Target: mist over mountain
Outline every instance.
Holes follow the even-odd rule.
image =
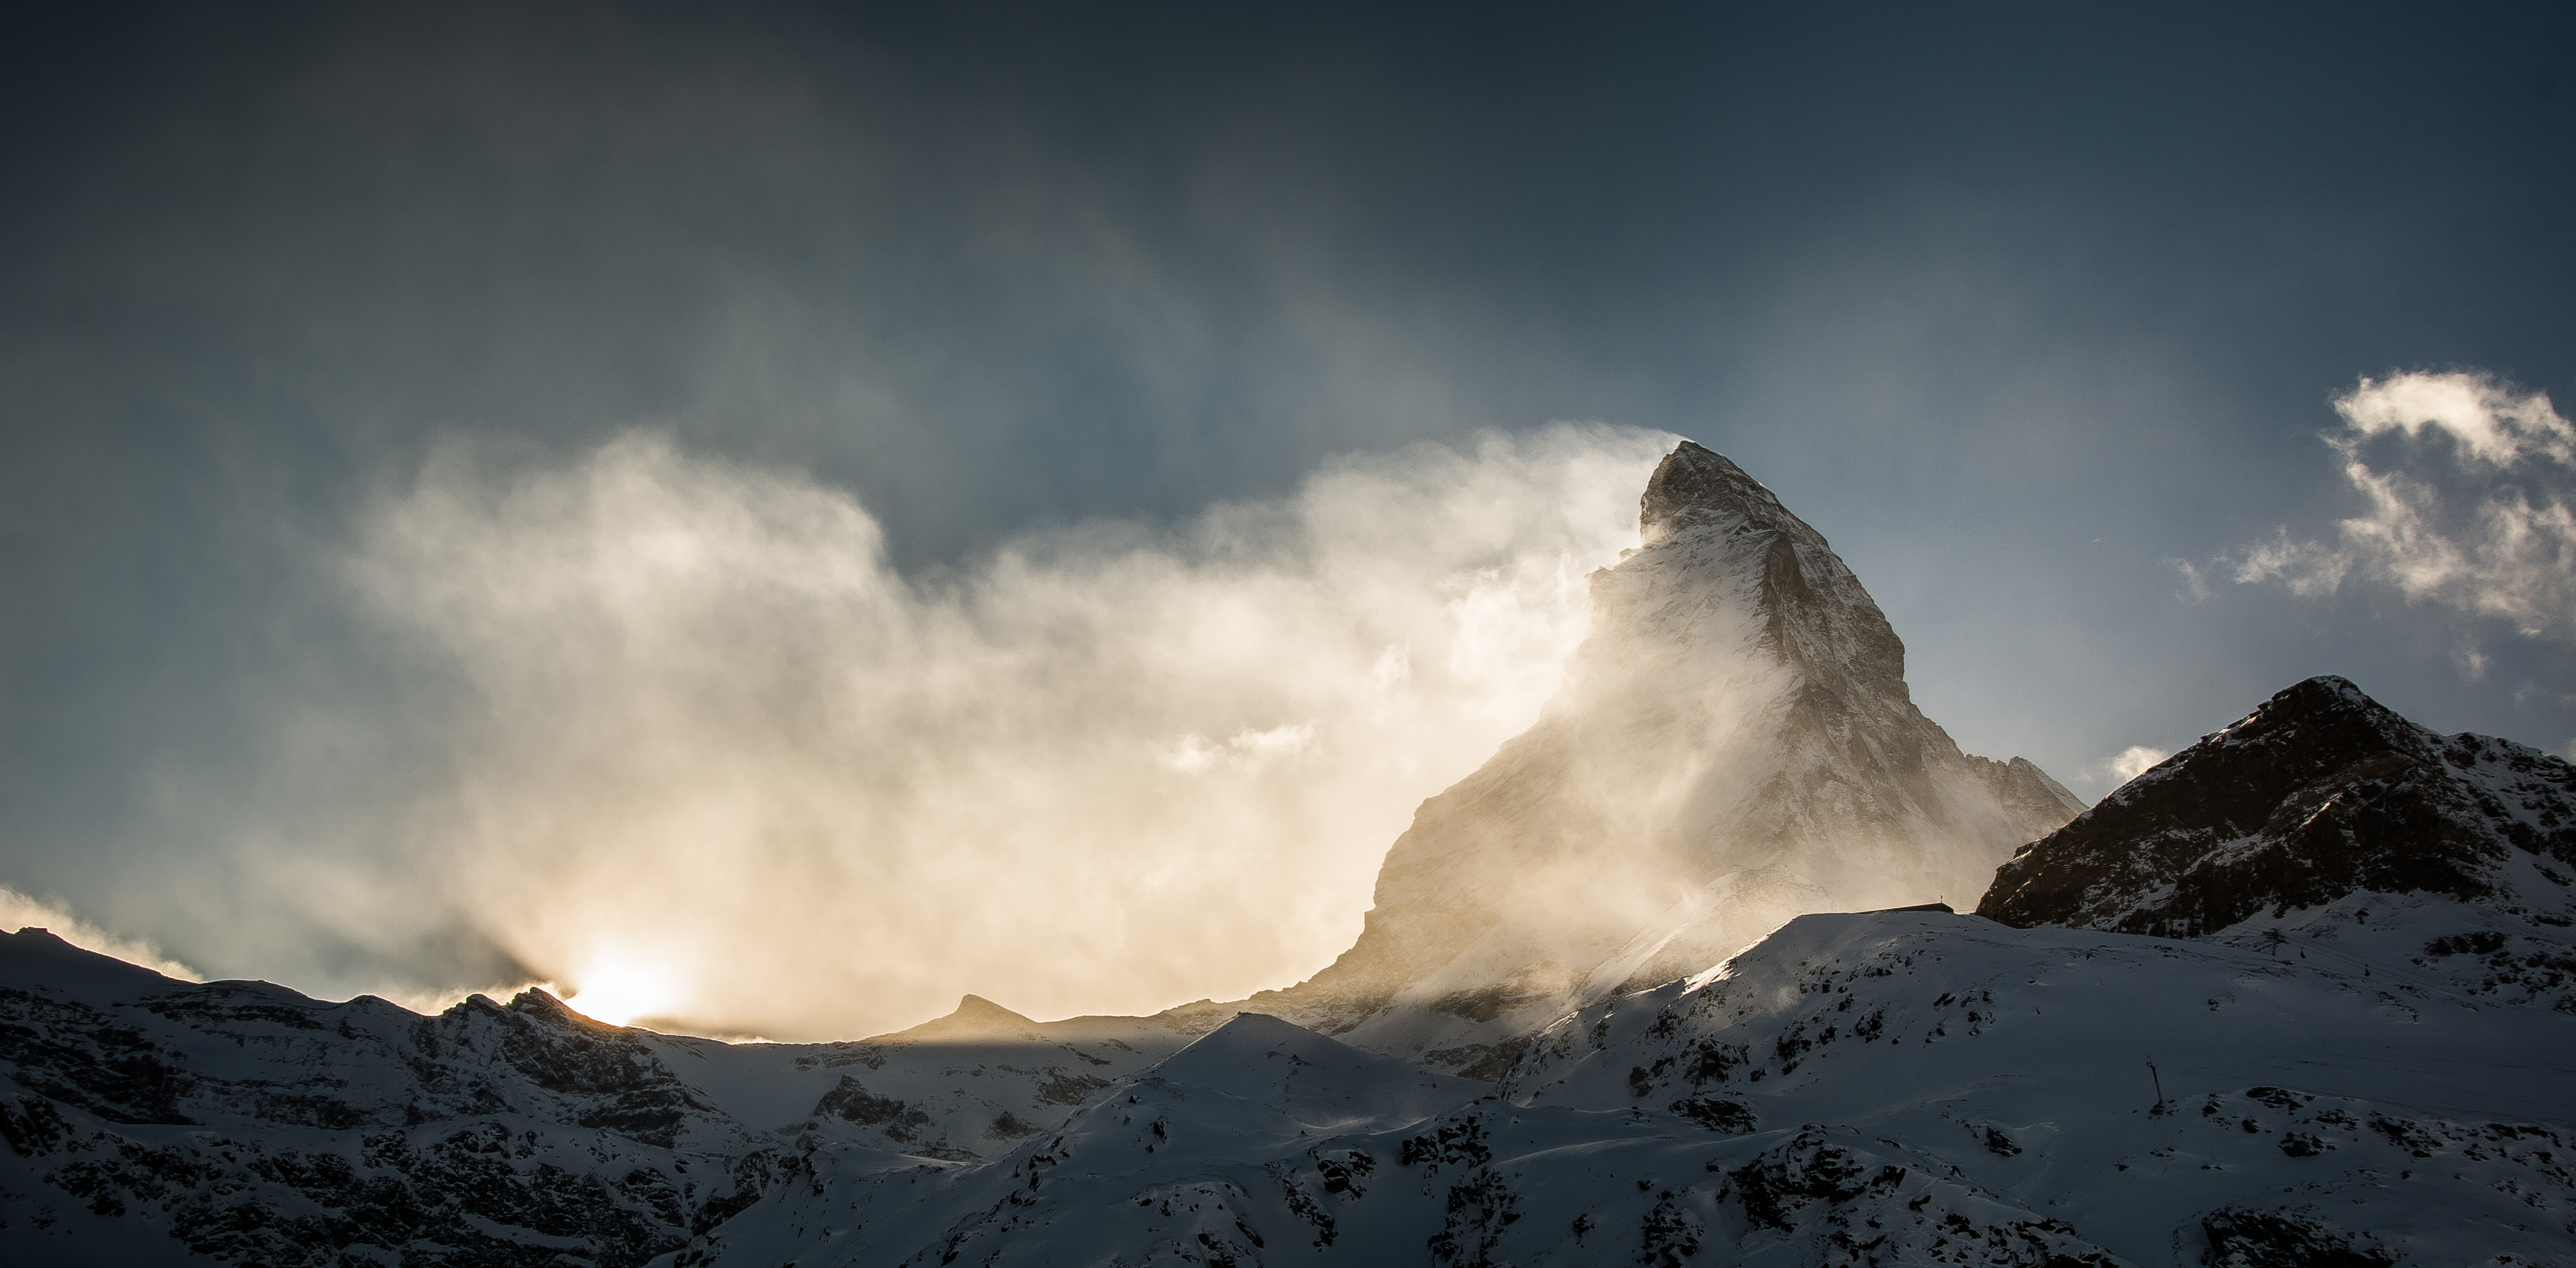
[[[2576,5],[1298,4],[577,0],[357,4],[19,5],[0,57],[0,1268],[692,1268],[1876,1265],[2185,1268],[2576,1268],[2576,322]]]
[[[760,966],[637,1015],[714,1032],[837,1038],[909,1024],[974,991],[1043,1017],[1240,997],[1318,971],[1355,938],[1381,852],[1425,796],[1468,775],[1553,692],[1588,574],[1626,545],[1643,473],[1683,433],[1735,458],[1828,536],[1905,638],[1913,700],[1971,753],[2025,755],[2088,801],[2117,785],[2116,753],[2175,749],[2288,682],[2334,670],[2424,724],[2556,749],[2576,733],[2576,657],[2555,512],[2573,488],[2542,399],[2569,400],[2576,167],[2534,159],[2569,148],[2568,6],[2398,7],[1650,6],[1613,13],[1383,6],[632,4],[221,7],[143,0],[35,11],[3,49],[0,225],[0,885],[199,972],[442,1007],[467,991],[584,983],[602,946],[680,980],[717,950]],[[1557,420],[1634,428],[1602,514],[1491,484],[1463,500],[1506,518],[1539,507],[1582,522],[1480,553],[1437,531],[1347,555],[1416,596],[1393,627],[1329,637],[1348,574],[1198,568],[1210,521],[1266,564],[1300,545],[1265,509],[1413,448],[1544,447]],[[985,872],[1132,911],[1116,939],[1031,925],[1032,907],[941,902],[947,882],[848,846],[880,825],[901,839],[975,840]],[[984,724],[1132,808],[1188,803],[1144,839],[1022,794],[1023,753],[947,742]],[[1451,643],[1439,579],[1491,569],[1538,637]],[[1302,895],[1267,941],[1176,843],[1234,839],[1247,887]],[[999,587],[958,661],[878,596]],[[817,941],[745,935],[819,925],[809,894],[904,930],[861,962]],[[1421,695],[1419,722],[1382,746],[1335,733],[1371,718],[1380,656]],[[1146,673],[1079,700],[1089,653],[1215,679],[1158,695]],[[1391,531],[1420,495],[1394,489],[1332,508]],[[1231,819],[1194,793],[1246,785],[1263,809]],[[905,788],[945,778],[936,801],[975,832],[903,805]],[[1087,883],[1124,865],[1167,879],[1168,891]],[[1071,849],[1014,835],[1026,823],[1081,827]],[[899,707],[936,684],[959,692],[936,719]],[[625,882],[660,867],[695,904]]]
[[[1970,757],[1914,706],[1904,677],[1904,644],[1828,542],[1731,461],[1686,440],[1657,466],[1640,500],[1640,546],[1591,578],[1589,632],[1539,721],[1462,782],[1425,803],[1385,857],[1367,924],[1356,944],[1313,980],[1234,1005],[1187,1006],[1175,1015],[1222,1019],[1240,1007],[1284,1016],[1361,1046],[1491,1078],[1510,1061],[1516,1039],[1571,1004],[1667,980],[1729,956],[1796,913],[1929,903],[1981,892],[1997,864],[2084,807],[2031,763]]]
[[[262,982],[185,983],[28,929],[0,938],[0,1249],[31,1262],[79,1264],[765,1265],[1010,1264],[1603,1264],[2366,1265],[2557,1262],[2576,1246],[2571,998],[2576,766],[2507,741],[2421,729],[2336,677],[2304,681],[2086,809],[2031,763],[1970,757],[1910,703],[1900,640],[1825,541],[1729,460],[1685,441],[1654,470],[1642,502],[1643,544],[1591,579],[1592,626],[1540,721],[1423,809],[1388,853],[1365,932],[1326,974],[1237,1004],[1040,1022],[971,994],[949,1016],[859,1042],[735,1044],[600,1024],[538,989],[421,1016],[372,997],[331,1004]],[[1984,890],[1976,917],[1922,900]]]

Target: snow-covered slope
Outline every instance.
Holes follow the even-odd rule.
[[[1997,1250],[2045,1219],[2129,1263],[2381,1263],[2369,1248],[2415,1263],[2565,1262],[2576,1249],[2576,1179],[2565,1151],[2576,1123],[2576,1027],[2562,1017],[2249,950],[2081,930],[2012,929],[1971,917],[1920,913],[1804,917],[1718,970],[1579,1013],[1552,1027],[1503,1086],[1514,1101],[1592,1109],[1633,1106],[1698,1117],[1757,1142],[1847,1150],[1859,1171],[1794,1197],[1786,1229],[1753,1217],[1779,1184],[1701,1184],[1707,1221],[1756,1245],[1803,1241],[1811,1257],[1882,1238],[1882,1262],[1925,1261],[1941,1236],[1968,1262],[2042,1262]],[[1899,1183],[1867,1184],[1881,1165],[1935,1178],[2027,1215],[1957,1225]],[[2351,1243],[2356,1258],[2284,1255],[2256,1247],[2300,1238]]]
[[[1801,912],[1969,900],[2015,848],[2062,824],[2084,807],[2028,761],[1994,762],[1966,755],[1913,705],[1903,675],[1903,645],[1864,589],[1823,538],[1725,457],[1685,441],[1656,470],[1641,500],[1641,547],[1592,578],[1592,630],[1542,719],[1468,778],[1426,803],[1386,857],[1363,934],[1348,952],[1309,982],[1235,1003],[1174,1010],[1176,1024],[1212,1025],[1244,1009],[1285,1016],[1366,1048],[1489,1079],[1508,1063],[1518,1040],[1568,1006],[1705,967]]]
[[[1241,1017],[1007,1157],[979,1165],[892,1172],[815,1155],[813,1183],[784,1186],[714,1238],[719,1262],[773,1265],[980,1264],[1669,1264],[2362,1265],[2568,1262],[2576,1256],[2576,1066],[2564,1017],[2235,948],[2083,930],[2019,929],[1943,912],[1803,916],[1720,969],[1578,1011],[1550,1027],[1493,1096],[1259,1017]]]
[[[802,1045],[731,1045],[703,1039],[651,1036],[655,1049],[711,1103],[744,1123],[773,1127],[773,1135],[859,1142],[879,1150],[957,1161],[991,1156],[1056,1123],[1109,1081],[1141,1069],[1189,1044],[1192,1036],[1147,1018],[1083,1017],[1040,1024],[971,994],[949,1015],[904,1031],[860,1041]]]
[[[191,1252],[237,1263],[366,1262],[370,1253],[417,1263],[544,1263],[571,1247],[601,1264],[634,1264],[686,1249],[830,1144],[843,1167],[910,1165],[910,1154],[958,1161],[998,1153],[1058,1123],[1091,1092],[1180,1048],[1188,1037],[1137,1019],[1081,1019],[1041,1026],[974,999],[942,1022],[861,1044],[735,1045],[598,1025],[534,990],[502,1005],[478,996],[432,1019],[371,998],[331,1005],[264,982],[181,983],[26,929],[0,942],[0,1262],[139,1264],[186,1261]]]
[[[2485,996],[2576,1012],[2576,766],[2511,741],[2469,734],[2441,736],[2383,707],[2342,678],[2318,676],[2280,692],[2242,720],[2164,761],[2002,867],[1977,911],[2007,924],[2068,926],[2199,938],[2324,960],[2404,981],[2437,982]]]

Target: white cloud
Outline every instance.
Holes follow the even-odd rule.
[[[2361,383],[2335,403],[2348,426],[2326,438],[2342,459],[2345,477],[2367,501],[2366,513],[2340,522],[2332,542],[2300,539],[2283,529],[2270,541],[2246,546],[2228,561],[2238,583],[2280,582],[2301,596],[2330,594],[2354,579],[2393,585],[2409,602],[2432,602],[2475,616],[2504,619],[2526,636],[2576,637],[2576,518],[2567,505],[2576,479],[2576,431],[2542,393],[2516,393],[2485,374],[2413,372]],[[2393,434],[2406,442],[2398,461],[2413,469],[2381,470],[2363,456],[2368,441]],[[2449,439],[2449,463],[2428,451],[2437,437]]]
[[[2452,656],[2454,664],[2464,679],[2474,682],[2485,680],[2491,660],[2474,642],[2464,640],[2454,645]]]
[[[2365,437],[2400,431],[2411,438],[2432,430],[2448,435],[2464,457],[2492,467],[2509,467],[2528,458],[2542,458],[2561,466],[2576,465],[2576,428],[2558,414],[2545,393],[2517,394],[2488,375],[2476,372],[2418,372],[2401,373],[2384,380],[2362,379],[2356,389],[2337,400],[2336,409],[2355,433]]]
[[[1162,757],[1164,765],[1183,774],[1200,775],[1215,769],[1256,770],[1276,760],[1291,758],[1313,751],[1316,743],[1315,723],[1304,722],[1262,730],[1245,729],[1222,743],[1194,733],[1181,736]]]
[[[1464,775],[1536,717],[1584,629],[1585,576],[1635,543],[1637,495],[1667,436],[1567,426],[1532,436],[1340,461],[1279,502],[1220,506],[1173,532],[1103,524],[1023,540],[966,570],[925,581],[892,570],[875,519],[844,493],[796,476],[687,454],[655,436],[630,436],[567,466],[494,472],[452,455],[381,506],[347,565],[373,612],[458,679],[475,715],[452,736],[453,776],[413,814],[403,857],[436,859],[447,893],[339,884],[315,896],[344,924],[442,904],[564,990],[612,979],[692,1029],[789,1037],[862,1034],[922,1020],[971,990],[1035,1014],[1142,1010],[1285,984],[1319,969],[1355,937],[1381,857],[1422,799]]]
[[[74,945],[186,980],[201,980],[201,975],[188,965],[167,958],[150,942],[120,937],[81,919],[60,903],[40,900],[8,887],[0,886],[0,930],[15,931],[25,928],[41,928]]]
[[[2182,589],[2176,593],[2178,598],[2187,603],[2195,603],[2207,599],[2211,592],[2206,577],[2200,568],[2192,562],[2176,558],[2170,558],[2163,561],[2167,567],[2174,568],[2182,582]]]

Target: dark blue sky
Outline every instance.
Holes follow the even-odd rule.
[[[2130,743],[2176,748],[2306,674],[2340,671],[2417,720],[2555,747],[2576,735],[2576,661],[2564,646],[2356,584],[2327,599],[2238,585],[2187,603],[2169,559],[2206,560],[2285,526],[2315,537],[2358,508],[2319,435],[2359,375],[2471,367],[2575,401],[2576,20],[2565,6],[2313,6],[1804,5],[1576,8],[1240,6],[100,7],[12,16],[0,95],[0,878],[241,974],[147,879],[226,865],[209,797],[279,838],[352,831],[343,809],[436,779],[443,687],[356,619],[319,572],[367,505],[460,435],[542,464],[650,424],[696,451],[810,473],[878,514],[905,569],[935,575],[1027,531],[1102,517],[1156,521],[1289,490],[1330,455],[1575,419],[1677,431],[1732,455],[1835,542],[1909,642],[1917,698],[1974,752],[2028,754],[2091,795],[2106,785],[2086,769]],[[484,954],[464,931],[441,951],[465,972]],[[2456,668],[2465,645],[2490,657],[2482,681]],[[311,723],[300,749],[250,741]]]

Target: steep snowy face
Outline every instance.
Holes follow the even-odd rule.
[[[1541,1024],[1570,1001],[1707,967],[1797,913],[1972,897],[2013,848],[2062,824],[2083,806],[2029,762],[1971,758],[1911,703],[1901,642],[1857,579],[1818,534],[1727,458],[1686,441],[1660,464],[1641,500],[1641,547],[1591,579],[1592,630],[1541,721],[1467,779],[1426,803],[1385,860],[1364,932],[1352,950],[1307,985],[1247,1002],[1368,1046],[1491,1078],[1501,1039]]]
[[[2001,868],[1977,913],[2015,926],[2066,926],[2217,940],[2377,964],[2381,973],[2436,980],[2491,996],[2576,1010],[2576,894],[2576,766],[2510,741],[2468,734],[2443,737],[2383,707],[2343,678],[2305,680],[2133,781]]]

